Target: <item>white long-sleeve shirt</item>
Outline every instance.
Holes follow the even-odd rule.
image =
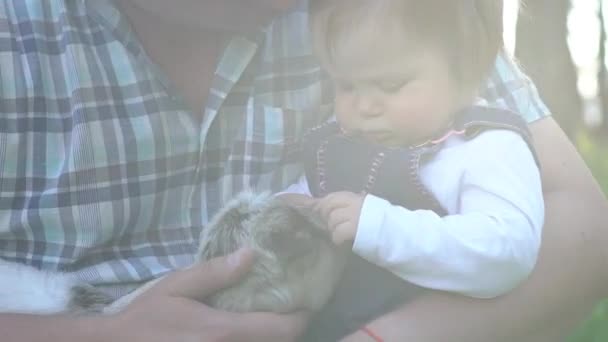
[[[509,130],[488,130],[473,139],[465,140],[458,136],[451,136],[434,158],[422,166],[420,172],[421,181],[447,211],[449,215],[442,217],[429,210],[412,210],[392,204],[371,194],[365,197],[353,247],[354,252],[371,262],[387,269],[403,279],[426,288],[453,292],[480,298],[496,297],[511,290],[530,274],[537,260],[544,217],[544,205],[539,171],[530,150],[521,136]],[[306,180],[303,176],[299,181],[285,191],[311,195]]]

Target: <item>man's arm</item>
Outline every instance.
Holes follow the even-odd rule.
[[[608,265],[605,248],[608,244],[608,203],[588,169],[568,139],[552,118],[548,117],[535,122],[530,125],[538,155],[541,163],[546,212],[545,226],[539,260],[531,277],[514,291],[502,297],[490,300],[477,300],[460,296],[438,293],[421,298],[392,313],[386,315],[370,323],[369,327],[387,341],[423,341],[427,342],[452,341],[535,341],[555,341],[568,335],[601,298],[608,296]],[[343,341],[370,341],[367,336],[358,332]]]
[[[22,342],[75,341],[103,342],[109,340],[111,330],[106,327],[107,318],[97,317],[78,318],[63,316],[39,316],[20,314],[0,314],[0,332],[2,332],[2,339],[8,341]]]
[[[202,304],[201,300],[219,290],[237,282],[252,267],[253,257],[252,251],[242,251],[227,257],[218,258],[183,271],[175,272],[158,283],[135,300],[123,311],[115,315],[82,317],[17,315],[13,314],[0,314],[0,339],[8,341],[46,342],[51,341],[78,341],[97,342],[116,341],[141,342],[191,341],[293,341],[304,329],[306,318],[303,314],[282,315],[266,313],[256,313],[242,314],[219,311]]]

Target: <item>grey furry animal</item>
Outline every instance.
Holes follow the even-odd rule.
[[[289,312],[300,309],[319,310],[329,299],[344,267],[347,251],[333,245],[328,235],[321,229],[322,225],[308,209],[294,207],[268,194],[256,194],[252,192],[243,192],[230,201],[209,223],[201,235],[197,262],[203,262],[215,257],[225,255],[246,246],[255,250],[258,256],[252,270],[241,283],[218,293],[208,299],[208,304],[214,307],[236,312],[257,311]],[[132,293],[108,305],[108,298],[93,287],[78,282],[69,275],[44,272],[28,267],[0,261],[0,312],[36,313],[40,314],[98,312],[109,314],[120,311],[135,298],[155,284],[159,279],[148,283]],[[21,291],[25,281],[28,285],[26,291]],[[10,279],[12,283],[8,283],[3,279]],[[15,296],[12,291],[20,295]]]
[[[241,284],[219,293],[210,299],[210,304],[215,307],[233,311],[263,311],[288,312],[298,309],[319,310],[327,302],[340,276],[346,257],[347,250],[340,249],[333,244],[325,231],[321,229],[323,224],[307,208],[295,208],[278,199],[265,195],[256,195],[252,193],[242,193],[211,221],[209,228],[202,233],[200,247],[200,260],[206,260],[232,252],[243,246],[252,247],[258,254],[257,262],[249,275]]]

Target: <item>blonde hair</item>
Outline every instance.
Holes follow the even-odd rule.
[[[349,44],[364,29],[381,38],[389,29],[398,29],[400,39],[410,39],[425,46],[433,46],[443,52],[450,65],[454,80],[464,86],[478,87],[487,77],[503,47],[502,0],[311,0],[311,23],[314,47],[317,55],[325,66],[335,66],[340,64],[340,58],[344,58],[344,51],[340,51],[348,40]],[[371,47],[369,54],[378,53]]]

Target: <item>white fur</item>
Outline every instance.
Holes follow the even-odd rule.
[[[71,297],[71,288],[77,284],[76,280],[67,274],[59,273],[44,272],[32,267],[20,264],[10,262],[0,259],[0,312],[40,314],[52,314],[64,312],[68,308]]]

